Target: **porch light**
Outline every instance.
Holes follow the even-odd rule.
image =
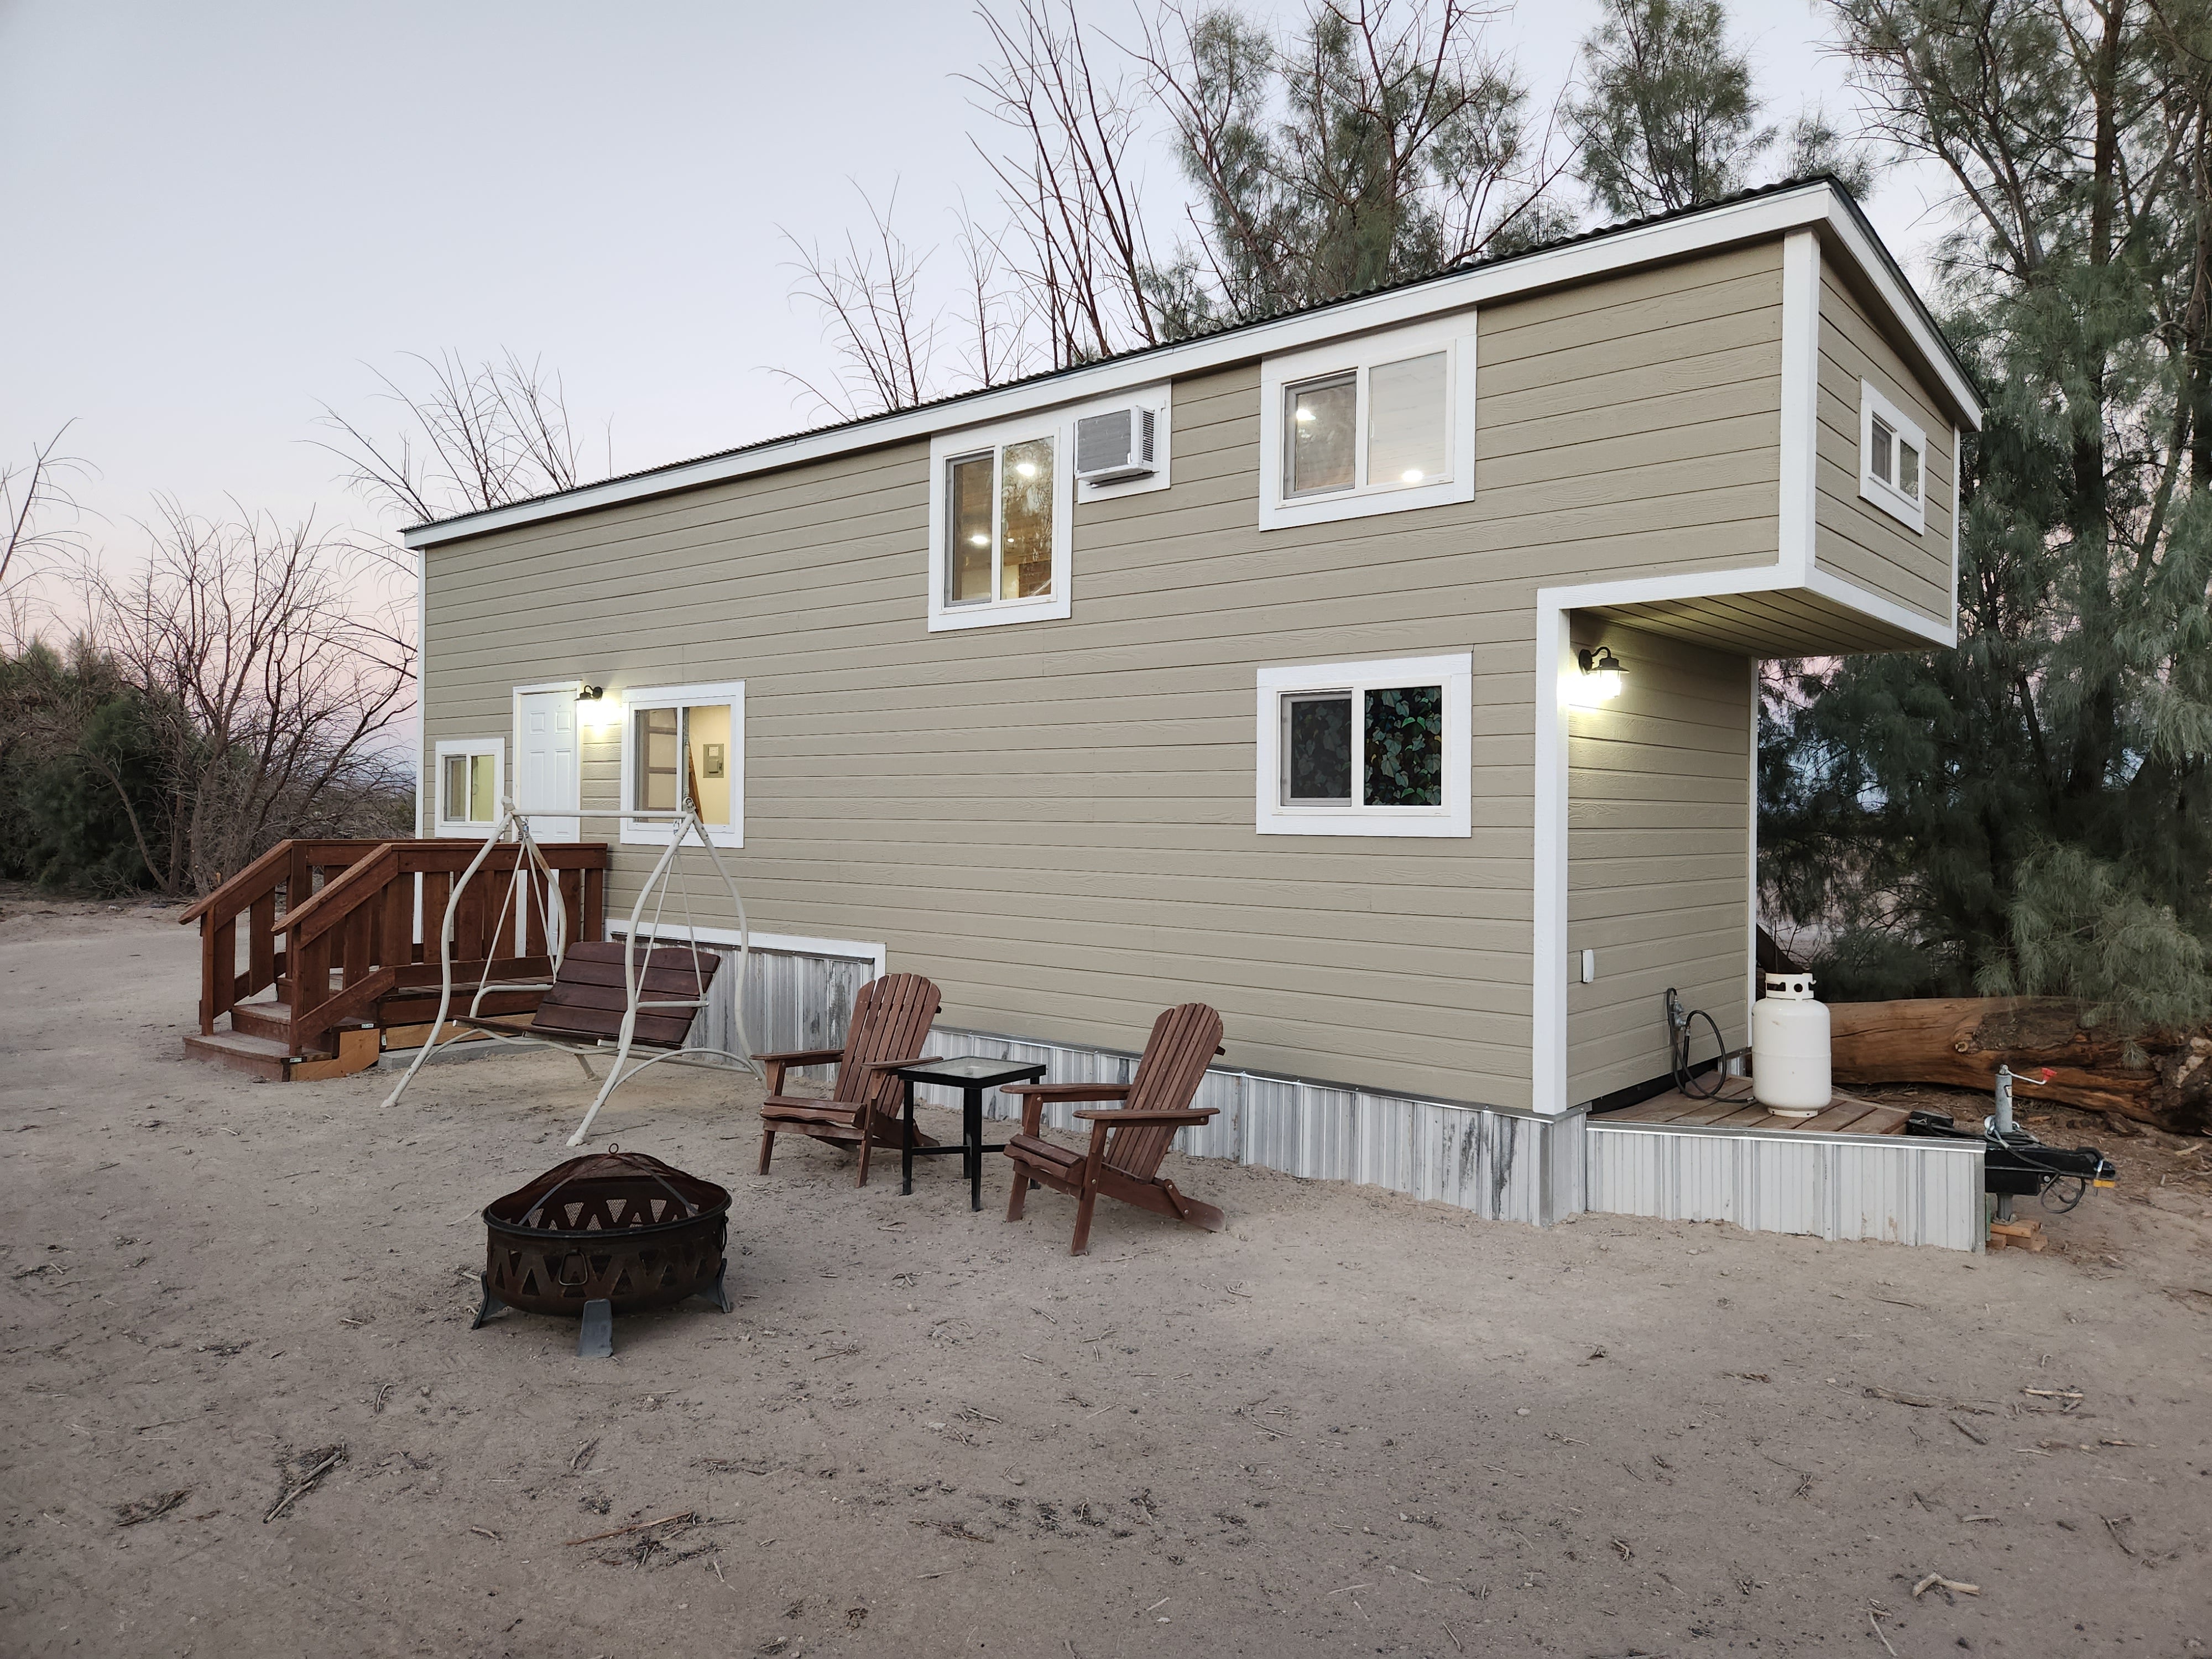
[[[1582,680],[1576,702],[1589,708],[1616,699],[1622,690],[1626,669],[1607,646],[1595,648],[1584,647],[1577,653]]]
[[[580,682],[576,691],[579,702],[599,702],[604,698],[604,686]]]

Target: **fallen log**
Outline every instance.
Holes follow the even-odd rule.
[[[1832,1004],[1832,1071],[1837,1084],[1917,1083],[1992,1091],[1999,1066],[2031,1078],[2047,1067],[2055,1074],[2048,1084],[2019,1090],[2021,1107],[2047,1101],[2101,1114],[2116,1114],[2183,1135],[2212,1132],[2212,1039],[2204,1033],[2137,1032],[2131,1040],[2107,1029],[2082,1026],[2083,1005],[2059,998],[1920,999],[1915,1000]]]

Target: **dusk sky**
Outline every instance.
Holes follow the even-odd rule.
[[[0,267],[0,456],[12,462],[71,417],[67,447],[100,468],[82,491],[94,539],[127,557],[155,490],[218,514],[228,497],[281,517],[374,521],[336,480],[337,462],[311,443],[320,404],[379,422],[373,368],[398,370],[404,351],[517,352],[559,372],[597,467],[633,470],[814,424],[820,412],[771,369],[827,370],[817,318],[788,299],[793,275],[777,230],[835,238],[862,211],[850,179],[882,198],[898,185],[902,227],[917,244],[949,241],[957,201],[987,210],[993,186],[968,137],[989,130],[959,77],[987,54],[984,27],[967,6],[859,3],[828,8],[690,3],[169,4],[0,0],[0,185],[9,254]],[[1733,8],[1777,120],[1820,98],[1838,115],[1852,107],[1838,64],[1821,56],[1821,20],[1801,0]],[[1500,14],[1489,35],[1547,104],[1597,14],[1594,0],[1551,0]],[[1876,194],[1875,220],[1908,266],[1935,227],[1920,174],[1896,173]],[[1182,187],[1164,148],[1146,160],[1151,216],[1173,236]],[[1131,14],[1110,3],[1086,9],[1117,32]]]

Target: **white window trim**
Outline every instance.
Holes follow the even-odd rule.
[[[635,715],[640,710],[727,703],[731,708],[732,754],[728,763],[731,794],[729,826],[705,826],[710,841],[716,847],[743,848],[745,768],[744,681],[735,681],[623,688],[619,731],[620,803],[624,814],[636,811],[633,752]],[[620,841],[626,845],[667,845],[675,829],[671,823],[636,822],[625,817],[620,824]]]
[[[437,739],[434,755],[434,821],[432,827],[434,837],[484,839],[497,823],[506,801],[505,755],[507,741],[501,738]],[[445,790],[446,759],[455,755],[489,756],[493,758],[494,817],[481,823],[448,818]]]
[[[1859,441],[1859,495],[1917,533],[1925,534],[1925,500],[1928,488],[1929,453],[1924,430],[1872,384],[1863,378]],[[1915,498],[1871,471],[1873,423],[1878,414],[1898,437],[1911,442],[1920,456],[1920,492]]]
[[[1473,500],[1474,491],[1476,345],[1473,315],[1463,314],[1267,359],[1261,367],[1259,526],[1262,531],[1337,521]],[[1287,497],[1283,495],[1285,393],[1292,385],[1337,373],[1357,371],[1361,389],[1357,412],[1358,465],[1364,470],[1366,448],[1366,374],[1375,366],[1441,350],[1447,354],[1446,443],[1449,470],[1443,479],[1419,485],[1362,484],[1324,495]]]
[[[1070,410],[1064,410],[1036,416],[933,436],[930,445],[928,631],[936,632],[1066,618],[1072,615],[1073,422]],[[1053,539],[1051,592],[1043,596],[1024,599],[998,599],[955,605],[945,601],[949,534],[948,463],[957,458],[1048,435],[1054,441]]]
[[[1471,831],[1472,652],[1419,657],[1261,668],[1257,672],[1255,830],[1263,835],[1370,836],[1469,837]],[[1358,710],[1359,694],[1368,689],[1435,683],[1443,685],[1443,803],[1437,807],[1284,805],[1280,799],[1281,737],[1280,698],[1285,693],[1350,690]]]

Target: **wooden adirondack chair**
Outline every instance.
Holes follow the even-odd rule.
[[[1019,1220],[1032,1180],[1079,1198],[1071,1254],[1085,1252],[1096,1201],[1101,1194],[1212,1231],[1224,1225],[1221,1210],[1183,1195],[1158,1169],[1176,1131],[1186,1125],[1204,1122],[1217,1114],[1216,1108],[1194,1109],[1189,1105],[1212,1058],[1221,1052],[1222,1018],[1212,1008],[1196,1003],[1173,1007],[1158,1016],[1131,1084],[1010,1085],[1001,1091],[1022,1098],[1022,1130],[1004,1148],[1016,1167],[1006,1219]],[[1079,1110],[1074,1115],[1092,1125],[1088,1152],[1079,1152],[1040,1138],[1043,1104],[1090,1100],[1126,1102],[1118,1108]]]
[[[768,1173],[777,1133],[796,1133],[830,1143],[860,1147],[859,1185],[866,1186],[873,1144],[899,1145],[903,1131],[901,1085],[888,1068],[917,1061],[942,999],[938,987],[918,975],[892,975],[869,982],[855,999],[843,1048],[769,1054],[755,1056],[765,1066],[768,1097],[761,1109],[763,1133],[758,1170]],[[838,1066],[834,1096],[828,1100],[787,1097],[781,1093],[787,1070],[834,1063]]]

